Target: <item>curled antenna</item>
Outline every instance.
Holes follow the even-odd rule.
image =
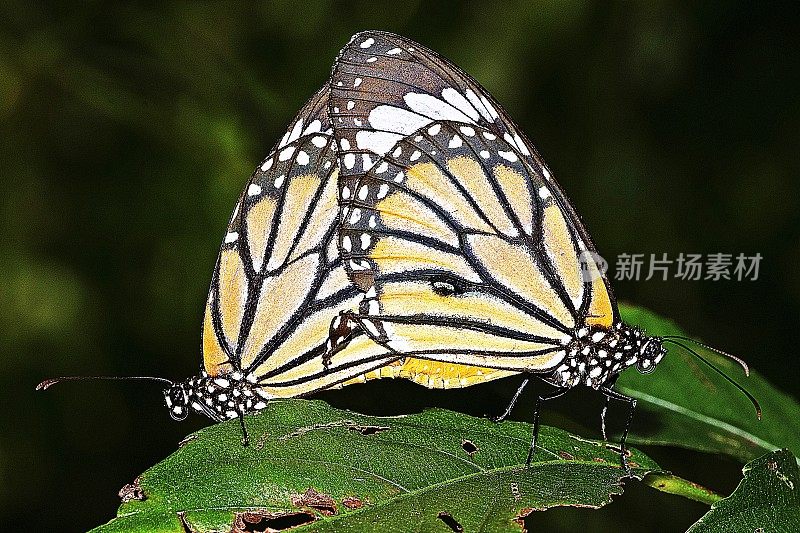
[[[50,387],[62,381],[73,381],[96,380],[112,380],[116,381],[131,380],[146,380],[162,382],[171,386],[175,383],[165,378],[148,376],[62,376],[60,377],[50,378],[43,381],[36,386],[35,390],[46,390]]]
[[[738,357],[729,353],[703,343],[689,337],[677,335],[669,335],[667,336],[662,336],[663,339],[677,339],[691,342],[706,349],[728,358],[736,362],[743,368],[745,375],[749,377],[750,372],[749,367],[745,361]]]
[[[759,420],[762,418],[762,410],[759,403],[752,394],[751,394],[740,385],[696,351],[681,342],[675,340],[675,337],[662,337],[663,340],[681,347],[688,352],[696,357],[720,375],[744,395],[746,396],[753,405],[756,411],[757,416]]]

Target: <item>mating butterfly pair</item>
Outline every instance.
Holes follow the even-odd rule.
[[[337,58],[329,82],[305,104],[275,148],[251,176],[233,211],[214,271],[203,323],[203,373],[182,383],[166,381],[165,400],[174,419],[185,419],[190,409],[216,420],[239,418],[265,407],[270,399],[302,396],[325,389],[381,377],[403,377],[433,388],[463,387],[515,374],[537,375],[556,389],[538,398],[528,462],[534,449],[541,403],[582,383],[629,404],[631,418],[636,401],[612,389],[618,373],[634,364],[640,372],[652,371],[666,352],[663,343],[677,339],[649,337],[622,322],[608,279],[594,259],[595,247],[570,203],[533,146],[487,91],[454,64],[418,44],[394,34],[371,31],[355,35]],[[527,376],[503,416],[508,414],[528,380]]]

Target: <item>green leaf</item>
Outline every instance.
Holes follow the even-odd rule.
[[[371,417],[335,409],[320,401],[290,400],[273,403],[259,415],[246,417],[251,446],[241,447],[241,434],[236,420],[207,427],[193,435],[176,452],[141,475],[135,483],[122,491],[130,501],[122,504],[116,517],[97,531],[231,531],[234,525],[258,524],[259,529],[311,522],[302,531],[453,531],[451,526],[468,531],[520,531],[519,521],[530,511],[568,505],[598,507],[609,503],[613,495],[622,493],[622,471],[618,452],[604,443],[576,437],[554,428],[542,427],[534,461],[529,469],[524,465],[531,434],[531,424],[516,422],[494,423],[488,420],[438,409],[401,417]],[[637,478],[659,469],[648,457],[634,450],[629,460]]]
[[[744,477],[732,495],[712,505],[711,510],[689,529],[687,533],[712,533],[795,532],[800,531],[800,475],[796,458],[787,450],[779,450],[760,457],[747,464],[743,469]]]
[[[661,362],[653,374],[641,375],[635,370],[624,371],[616,386],[619,391],[638,399],[638,413],[631,428],[630,442],[641,444],[672,445],[708,452],[725,454],[746,462],[778,448],[788,448],[800,455],[800,403],[774,387],[756,372],[752,370],[748,379],[739,365],[720,355],[696,345],[690,345],[755,396],[763,408],[763,419],[758,421],[751,403],[733,386],[704,365],[700,360],[678,347],[668,344],[669,353]],[[619,305],[622,316],[627,323],[644,328],[649,335],[686,335],[674,323],[646,310],[628,305]],[[645,418],[653,425],[642,424]]]

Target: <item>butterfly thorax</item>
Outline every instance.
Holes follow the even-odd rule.
[[[175,385],[165,391],[165,400],[173,418],[181,420],[187,416],[189,408],[197,412],[219,421],[258,411],[266,407],[269,397],[265,391],[258,386],[256,378],[252,375],[245,375],[238,371],[218,376],[210,376],[204,371],[201,375]]]
[[[598,390],[615,376],[628,367],[636,365],[640,373],[650,373],[662,358],[665,353],[660,337],[647,337],[641,329],[619,322],[610,329],[592,326],[579,328],[565,348],[566,356],[561,365],[543,379],[558,387],[573,387],[581,383]]]

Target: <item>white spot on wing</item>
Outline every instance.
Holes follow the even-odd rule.
[[[404,135],[409,135],[415,131],[429,124],[432,120],[420,114],[390,105],[381,105],[372,110],[369,114],[369,121],[371,126],[377,130],[398,133]]]
[[[526,144],[519,135],[515,131],[514,135],[514,139],[515,141],[517,146],[523,155],[530,155],[530,152],[527,147]]]
[[[307,135],[311,133],[320,132],[321,127],[321,123],[320,120],[316,119],[310,123],[307,128],[303,131],[303,135]]]
[[[461,93],[452,88],[447,88],[442,91],[442,95],[445,100],[468,116],[474,121],[479,120],[479,113]]]
[[[547,187],[543,186],[539,188],[538,193],[540,197],[544,200],[545,200],[551,196],[551,194],[547,188]]]
[[[356,142],[359,148],[369,150],[379,155],[383,155],[389,151],[403,136],[398,134],[381,131],[371,131],[361,130],[356,135]]]
[[[236,232],[230,232],[226,234],[225,239],[225,243],[231,243],[235,242],[238,238],[238,233]]]
[[[435,120],[449,120],[461,122],[472,123],[473,121],[461,111],[448,103],[431,95],[416,93],[408,93],[403,97],[406,104],[415,112],[419,114]]]
[[[370,169],[373,165],[370,155],[365,153],[366,154],[362,154],[363,168],[365,171]]]
[[[498,151],[498,155],[511,162],[516,162],[518,159],[517,155],[512,151]]]
[[[303,122],[302,118],[296,122],[287,139],[285,145],[292,142],[300,137],[302,130]]]
[[[386,54],[389,55],[396,55],[401,53],[403,51],[399,48],[394,48],[392,49],[387,51]]]
[[[452,149],[453,148],[458,148],[462,146],[463,142],[460,136],[456,135],[454,135],[448,144],[448,147]]]
[[[328,142],[326,138],[321,136],[316,136],[311,139],[312,144],[313,144],[317,147],[321,148],[327,145],[327,141]]]
[[[253,183],[249,185],[248,190],[248,196],[255,196],[261,193],[262,189],[259,185]]]
[[[279,160],[281,161],[285,161],[289,159],[293,154],[295,150],[295,147],[291,146],[289,146],[280,152],[279,156]]]
[[[371,37],[361,43],[360,46],[362,49],[366,49],[370,47],[374,44],[375,40]]]
[[[488,100],[485,96],[481,95],[480,99],[486,109],[489,113],[492,118],[495,119],[499,118],[499,115],[496,110]]]
[[[308,164],[310,160],[308,154],[304,151],[302,150],[298,152],[298,154],[296,160],[299,165],[304,166]]]
[[[355,156],[353,153],[349,153],[344,155],[343,162],[344,166],[348,169],[352,169],[354,167],[355,161]]]
[[[262,164],[261,169],[262,171],[266,171],[270,169],[273,165],[274,161],[273,158],[270,158]]]
[[[492,121],[492,117],[486,109],[475,92],[471,89],[467,89],[465,92],[467,98],[470,102],[481,114],[485,119],[491,122]]]

